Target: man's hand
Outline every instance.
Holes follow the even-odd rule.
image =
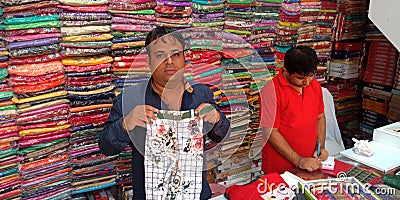
[[[139,105],[134,108],[128,115],[124,117],[122,124],[123,128],[127,131],[129,131],[133,130],[136,126],[140,126],[146,128],[146,123],[150,124],[153,122],[150,120],[154,120],[157,118],[154,112],[158,112],[158,109],[148,105]]]
[[[202,117],[204,121],[209,123],[216,124],[220,119],[220,115],[219,113],[211,104],[207,103],[202,103],[195,111],[196,114],[199,113],[199,118],[198,116],[197,120],[200,120]]]
[[[313,157],[318,159],[322,161],[324,161],[328,158],[329,154],[327,150],[325,148],[321,148],[320,150],[320,154],[318,157],[317,153],[318,154],[317,150],[314,151],[313,156]]]
[[[316,158],[308,157],[310,158],[301,158],[300,163],[299,162],[298,168],[308,170],[310,172],[320,169],[322,166],[322,165],[321,161]]]

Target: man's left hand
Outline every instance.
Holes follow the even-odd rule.
[[[199,118],[198,116],[197,120],[200,120],[202,117],[204,121],[209,123],[216,124],[220,119],[220,115],[218,111],[212,105],[208,103],[202,103],[195,111],[196,114],[199,113]]]

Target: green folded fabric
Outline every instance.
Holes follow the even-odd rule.
[[[229,3],[236,4],[247,4],[254,3],[254,0],[228,0],[225,2]]]
[[[52,21],[59,20],[59,15],[57,14],[52,14],[54,15],[42,16],[37,16],[18,18],[6,18],[4,21],[5,24],[8,25],[13,25],[24,24],[40,22],[48,21]]]
[[[15,104],[11,105],[3,106],[0,107],[0,111],[11,110],[16,110],[16,108]]]
[[[50,21],[38,22],[26,24],[16,24],[6,25],[6,30],[28,29],[37,28],[59,28],[61,27],[61,23],[57,20],[58,21]]]
[[[2,79],[8,76],[8,73],[7,68],[0,68],[0,79]]]
[[[238,30],[228,29],[224,29],[224,31],[240,35],[251,35],[252,34],[251,31],[244,31]]]
[[[198,23],[200,22],[195,22],[192,24],[194,28],[195,27],[209,27],[222,26],[224,25],[224,21],[220,21],[222,22],[204,22]]]
[[[136,32],[126,33],[114,32],[111,34],[115,37],[132,37],[143,36],[147,36],[148,33],[146,32]]]
[[[13,93],[11,92],[0,92],[0,98],[6,98],[14,96],[13,95]]]
[[[56,145],[57,144],[62,142],[67,141],[67,138],[61,138],[63,139],[56,140],[49,142],[36,145],[22,149],[20,149],[18,153],[21,155],[25,155],[25,154],[29,153],[42,149],[52,146]]]

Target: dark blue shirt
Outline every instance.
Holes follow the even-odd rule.
[[[150,84],[143,83],[138,85],[130,87],[124,89],[123,93],[116,97],[108,119],[104,128],[99,137],[99,144],[101,152],[106,155],[114,155],[120,153],[128,144],[132,145],[132,157],[133,199],[145,199],[144,159],[143,154],[145,141],[146,129],[138,126],[133,130],[128,132],[122,128],[123,117],[130,113],[137,105],[150,105],[158,109],[166,110],[167,106],[161,99],[159,95],[155,92]],[[225,136],[229,132],[230,126],[229,122],[226,118],[215,105],[213,94],[207,86],[192,82],[189,86],[187,83],[182,98],[180,110],[185,110],[196,109],[201,103],[209,103],[215,106],[220,114],[220,121],[215,125],[204,123],[204,130],[212,130],[205,134],[215,142],[220,142]],[[206,171],[203,171],[202,178],[203,184],[201,194],[201,199],[209,199],[211,196],[211,190],[207,182]],[[219,134],[217,136],[214,131]]]

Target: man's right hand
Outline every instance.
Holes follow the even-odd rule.
[[[316,158],[310,157],[308,158],[302,158],[299,164],[298,168],[304,169],[309,171],[310,172],[320,169],[322,166],[322,164],[320,160]]]
[[[153,113],[158,112],[158,109],[148,105],[138,105],[126,116],[123,119],[122,125],[125,130],[129,131],[133,130],[136,126],[140,126],[146,128],[146,123],[150,124],[153,122],[150,120],[154,120],[158,117]]]

